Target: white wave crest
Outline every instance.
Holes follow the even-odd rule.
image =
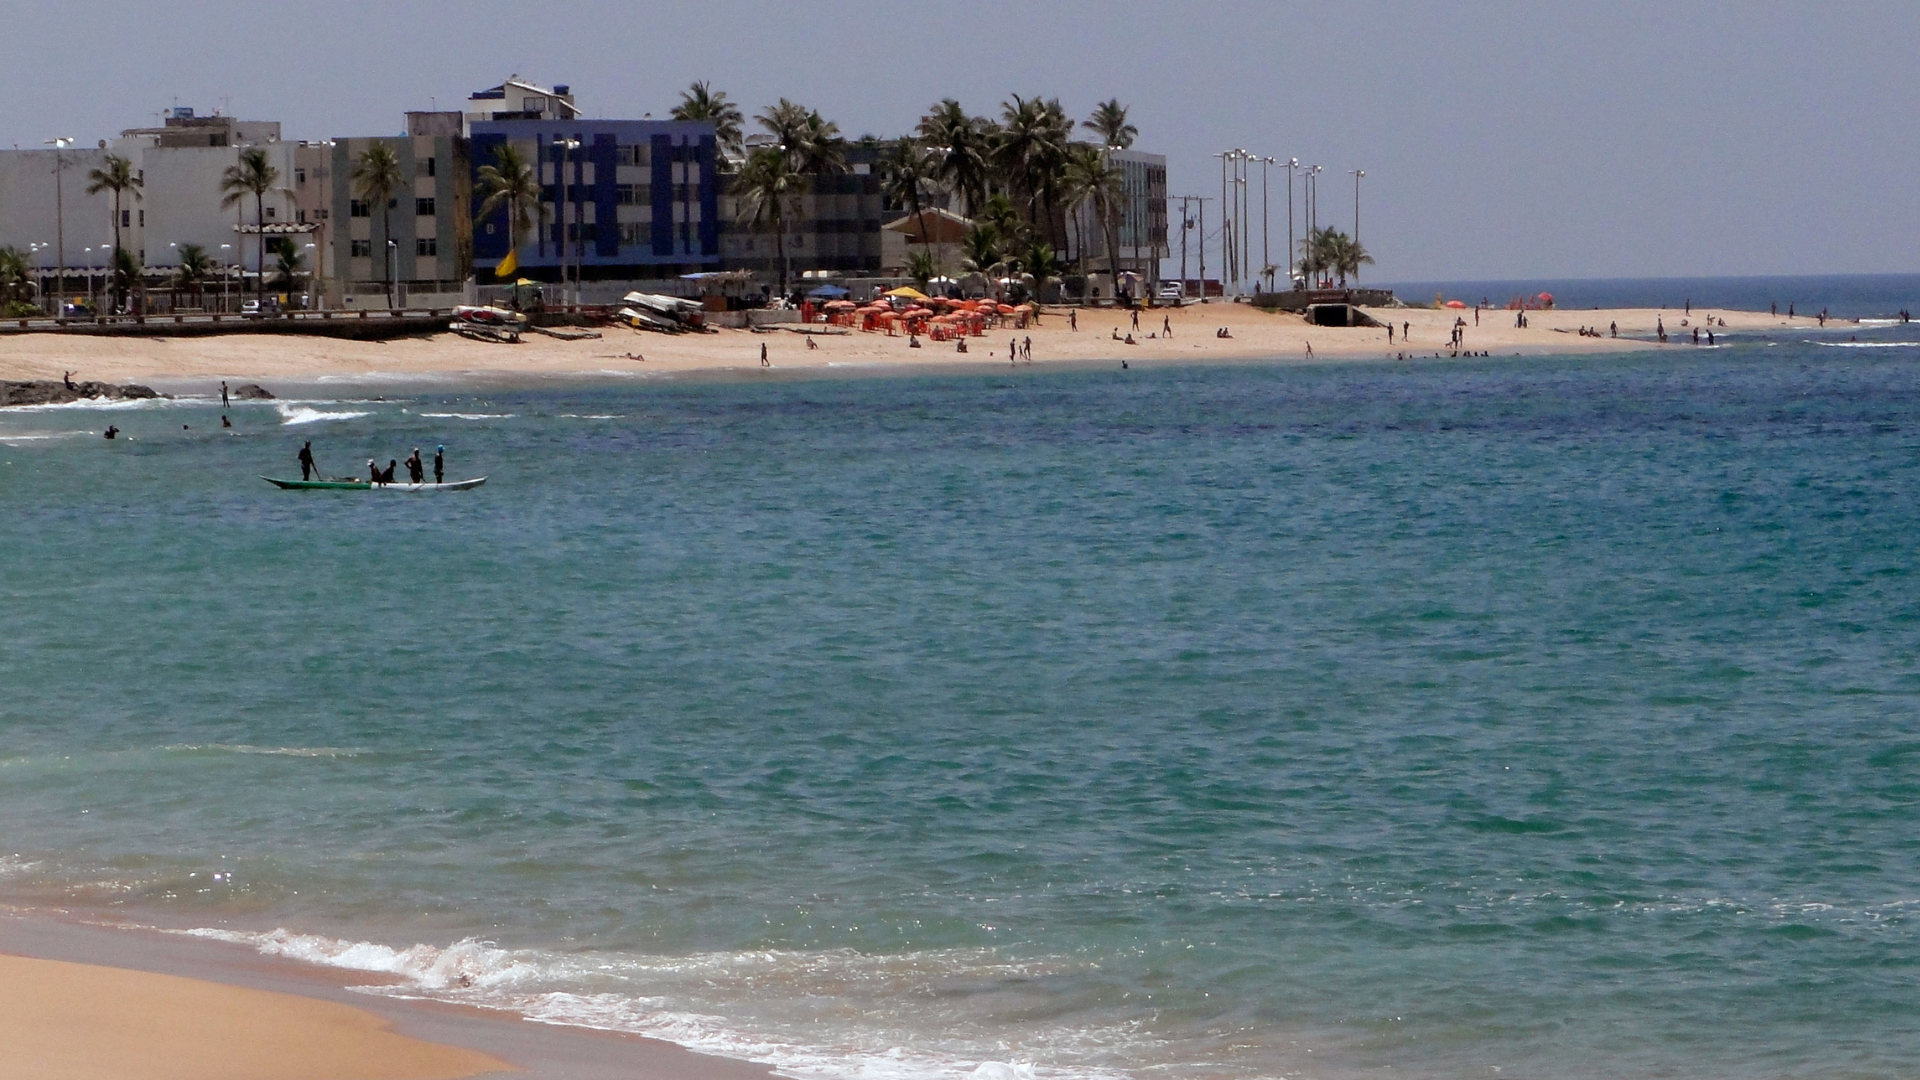
[[[176,744],[160,748],[169,752],[222,752],[256,755],[324,758],[353,757],[361,755],[364,751],[347,748],[321,747],[268,747],[243,744]]]
[[[1909,348],[1920,347],[1920,342],[1850,342],[1808,342],[1822,347],[1883,349],[1888,348]]]
[[[0,442],[9,445],[24,443],[61,440],[84,436],[97,436],[98,433],[91,431],[67,431],[63,432],[24,434],[12,434],[0,433]]]
[[[932,1034],[921,1047],[899,1032],[809,1028],[805,1040],[673,1004],[676,990],[710,990],[717,985],[751,986],[762,992],[787,981],[817,988],[859,984],[865,991],[905,997],[938,975],[1029,977],[1063,969],[1063,963],[1003,961],[975,949],[875,957],[844,949],[825,952],[760,951],[668,957],[510,949],[469,937],[444,948],[421,944],[400,948],[278,929],[260,934],[208,928],[174,932],[253,947],[262,953],[342,969],[394,976],[400,983],[354,987],[355,991],[382,996],[446,1001],[516,1013],[534,1022],[644,1035],[706,1053],[769,1064],[787,1075],[822,1080],[1123,1080],[1124,1071],[1080,1060],[1141,1039],[1132,1029],[1064,1029],[1035,1039],[1033,1048],[1074,1064],[1042,1064],[1014,1056],[1019,1051],[1002,1040],[977,1047]]]
[[[469,413],[435,413],[423,412],[416,415],[426,418],[447,418],[467,420],[499,419],[512,418],[517,414]]]
[[[283,418],[283,425],[290,426],[317,422],[356,419],[370,414],[365,411],[327,412],[300,405],[276,405],[276,409]]]

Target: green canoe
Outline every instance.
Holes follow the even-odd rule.
[[[376,485],[367,480],[353,479],[335,479],[306,481],[279,479],[262,475],[262,479],[282,489],[295,490],[371,490],[412,492],[465,490],[478,487],[486,481],[486,477],[437,484],[431,483],[416,484],[400,482]]]

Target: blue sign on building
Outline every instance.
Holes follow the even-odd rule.
[[[582,280],[658,279],[720,268],[718,155],[714,130],[709,122],[630,120],[518,119],[472,122],[470,136],[475,189],[474,266],[480,284],[492,283],[494,268],[509,251],[510,238],[505,207],[480,218],[479,167],[495,164],[498,147],[511,140],[525,161],[536,164],[545,212],[536,234],[521,238],[518,276],[557,282],[563,259],[579,265]],[[569,241],[575,246],[570,257],[562,245]]]

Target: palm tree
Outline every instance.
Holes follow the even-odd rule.
[[[111,293],[120,296],[124,302],[140,280],[140,269],[133,255],[124,248],[116,247],[110,259],[108,280]]]
[[[801,145],[807,132],[810,110],[783,97],[774,105],[768,107],[754,119],[773,136],[778,147],[796,161],[804,151]]]
[[[1089,119],[1080,126],[1101,134],[1103,146],[1112,149],[1125,149],[1131,147],[1138,132],[1138,128],[1128,122],[1128,109],[1115,98],[1098,105]]]
[[[1037,302],[1043,302],[1048,285],[1060,282],[1065,266],[1056,258],[1054,250],[1050,245],[1035,241],[1019,259],[1030,295]]]
[[[1333,231],[1328,239],[1327,266],[1337,275],[1340,287],[1345,288],[1349,275],[1357,280],[1362,266],[1371,264],[1375,261],[1360,243],[1341,232]]]
[[[30,314],[37,310],[32,304],[33,287],[28,254],[13,246],[0,247],[0,313],[13,317]]]
[[[221,204],[223,208],[237,204],[250,194],[256,203],[256,228],[260,242],[257,246],[256,299],[259,299],[264,273],[265,233],[257,231],[263,228],[264,214],[264,194],[270,190],[275,190],[280,178],[279,170],[270,164],[266,151],[257,147],[241,151],[236,165],[230,166],[223,172],[220,187],[224,194]]]
[[[733,193],[739,198],[742,215],[755,227],[765,223],[771,227],[776,239],[776,260],[778,264],[780,295],[786,296],[789,271],[784,240],[786,220],[790,212],[796,212],[798,199],[804,187],[805,177],[796,170],[787,153],[778,147],[769,147],[753,151],[733,183]]]
[[[130,192],[137,202],[141,199],[141,190],[144,184],[142,176],[135,172],[129,159],[111,154],[104,159],[102,167],[91,170],[88,175],[89,185],[86,189],[87,194],[92,195],[108,189],[113,192],[113,223],[116,251],[123,246],[121,237],[122,219],[122,196]]]
[[[547,211],[534,169],[522,156],[514,144],[504,141],[495,148],[495,164],[481,166],[477,171],[476,193],[482,198],[476,215],[483,220],[505,206],[509,231],[509,254],[517,265],[517,245],[522,237],[546,219]]]
[[[1108,269],[1116,295],[1118,290],[1117,211],[1125,196],[1123,174],[1110,163],[1103,151],[1086,144],[1075,144],[1069,154],[1066,185],[1076,205],[1084,202],[1091,210],[1102,231]],[[1091,276],[1087,273],[1086,258],[1087,245],[1083,236],[1080,254],[1081,271],[1085,280],[1083,286],[1083,301],[1091,299]]]
[[[384,142],[375,142],[355,160],[351,174],[353,192],[364,201],[379,203],[381,209],[382,235],[385,246],[387,299],[390,307],[394,301],[394,260],[391,254],[393,244],[390,223],[393,194],[403,183],[404,177],[399,157],[392,147]]]
[[[931,182],[927,150],[913,138],[903,138],[892,144],[881,159],[880,165],[883,175],[884,193],[889,199],[906,205],[915,219],[923,249],[929,242],[924,214],[923,196]]]
[[[709,82],[696,80],[681,96],[681,102],[672,109],[670,114],[674,120],[689,121],[708,121],[714,125],[716,140],[722,148],[737,154],[741,152],[743,116],[739,108],[729,100],[725,93],[712,91]]]
[[[1298,267],[1308,282],[1308,287],[1313,288],[1325,272],[1333,269],[1334,244],[1332,239],[1337,232],[1331,227],[1312,229],[1300,240],[1301,256]]]
[[[1012,95],[1003,106],[1003,129],[995,150],[995,159],[1011,190],[1017,192],[1026,208],[1028,222],[1051,239],[1056,199],[1061,173],[1066,160],[1071,127],[1057,99],[1044,101]]]
[[[1023,230],[1023,224],[1017,211],[1008,197],[997,193],[988,198],[976,215],[975,220],[993,228],[999,236],[1017,238]]]
[[[995,227],[989,224],[978,224],[968,230],[961,241],[963,264],[969,271],[992,277],[1004,268],[1006,259],[1001,243],[1001,235]]]
[[[983,121],[968,115],[957,100],[948,98],[939,103],[921,119],[916,130],[923,143],[934,157],[933,173],[962,196],[967,214],[976,214],[988,196],[989,152]]]
[[[194,295],[197,307],[205,285],[215,269],[213,261],[202,245],[187,243],[179,246],[179,261],[172,284],[175,289],[187,289]]]
[[[808,113],[801,127],[797,167],[802,172],[816,176],[846,171],[846,141],[840,134],[837,124],[824,120],[816,110]]]
[[[932,255],[926,250],[908,253],[906,270],[908,276],[923,293],[927,290],[931,281],[938,273],[938,268]]]
[[[302,272],[302,258],[291,239],[279,237],[273,241],[272,249],[276,257],[276,268],[275,283],[290,293],[296,290],[298,279]]]

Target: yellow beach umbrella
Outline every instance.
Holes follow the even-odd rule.
[[[882,294],[891,297],[897,297],[915,300],[921,300],[928,299],[927,295],[909,286],[903,286]]]

